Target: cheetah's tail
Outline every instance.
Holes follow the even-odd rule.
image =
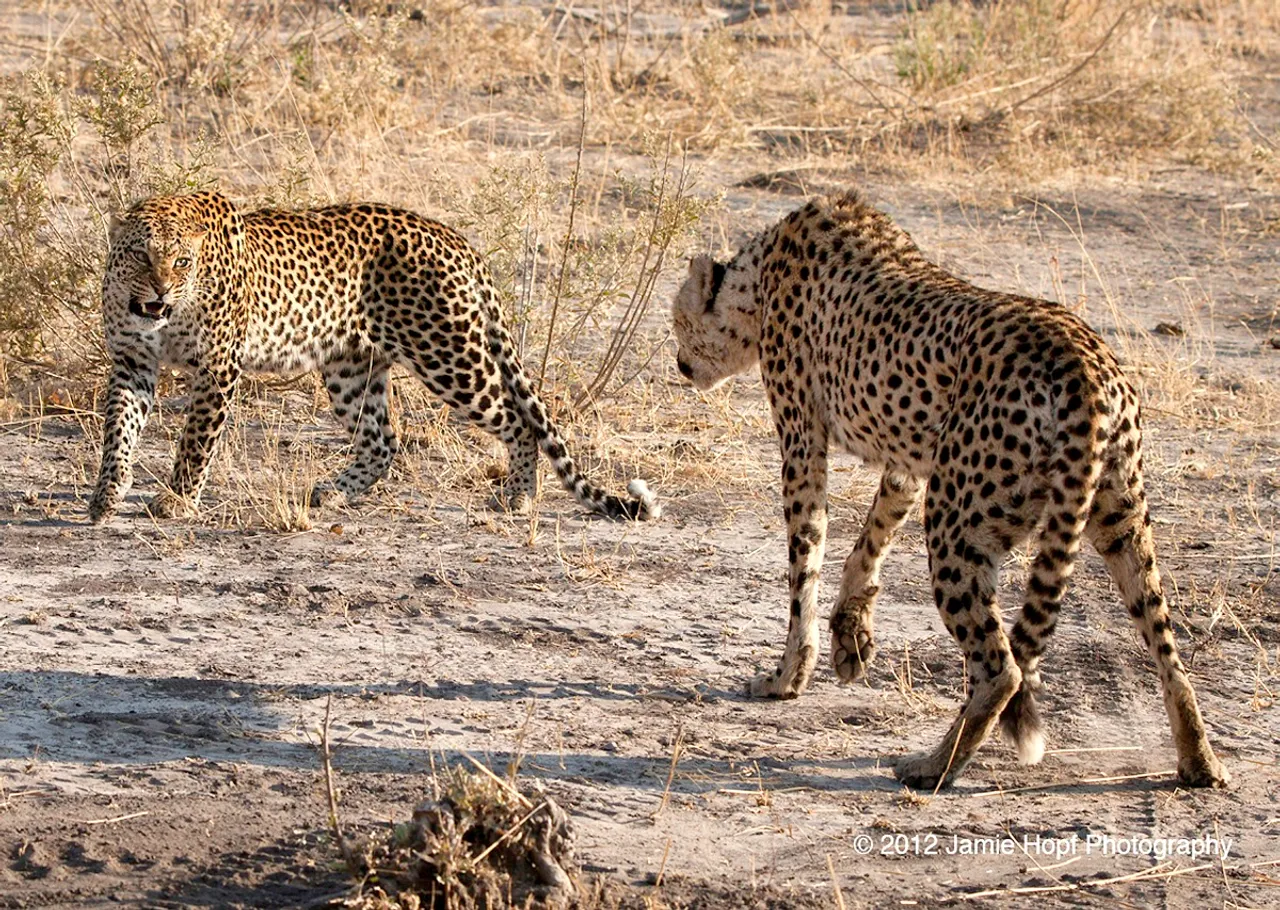
[[[1056,626],[1062,600],[1081,545],[1101,471],[1110,418],[1106,392],[1100,391],[1081,406],[1087,409],[1087,419],[1081,421],[1078,414],[1071,415],[1071,426],[1061,426],[1044,472],[1050,496],[1038,552],[1028,576],[1024,608],[1009,634],[1010,645],[1022,675],[1021,686],[1003,709],[1000,718],[1002,735],[1016,746],[1022,764],[1037,764],[1044,754],[1045,739],[1036,697],[1041,687],[1038,663]]]
[[[534,391],[520,362],[512,354],[511,338],[497,318],[491,318],[489,332],[490,350],[498,364],[505,382],[521,414],[537,438],[539,446],[550,462],[561,483],[582,505],[611,519],[654,520],[661,516],[661,507],[656,496],[642,479],[632,479],[626,488],[631,498],[612,495],[593,485],[579,472],[559,432],[552,421],[540,396]]]

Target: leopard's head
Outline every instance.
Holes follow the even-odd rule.
[[[196,299],[201,251],[208,229],[200,211],[186,202],[186,197],[151,198],[111,221],[110,242],[103,287],[104,314],[117,324],[130,324],[137,330],[159,328],[177,311]]]
[[[678,344],[677,365],[681,374],[700,390],[709,390],[756,364],[760,354],[760,309],[753,290],[746,281],[733,278],[729,267],[701,254],[690,261],[688,276],[677,293],[673,306],[673,329]]]

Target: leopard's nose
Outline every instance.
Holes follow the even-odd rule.
[[[688,379],[692,380],[693,376],[692,368],[683,359],[677,359],[677,368],[681,375]]]

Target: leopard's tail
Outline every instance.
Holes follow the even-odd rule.
[[[519,359],[515,356],[513,340],[502,323],[496,302],[492,302],[488,322],[488,345],[516,407],[536,437],[540,448],[550,461],[563,486],[585,507],[613,519],[650,520],[660,517],[661,509],[656,496],[642,479],[632,479],[627,488],[630,499],[610,494],[589,482],[578,470],[561,435],[552,421],[544,403],[532,386]]]
[[[1044,754],[1045,740],[1037,703],[1041,682],[1038,663],[1056,626],[1062,600],[1086,530],[1103,463],[1111,418],[1111,397],[1102,380],[1084,370],[1079,378],[1065,376],[1063,402],[1051,404],[1059,416],[1059,424],[1042,470],[1049,495],[1038,552],[1028,574],[1024,607],[1009,633],[1010,646],[1023,678],[1019,689],[1001,712],[1002,734],[1016,746],[1021,763],[1036,764]],[[1070,397],[1072,406],[1059,409]]]

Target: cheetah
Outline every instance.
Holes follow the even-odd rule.
[[[546,454],[560,480],[583,506],[612,518],[649,519],[660,513],[656,498],[639,479],[629,484],[630,499],[605,494],[582,477],[521,364],[503,319],[490,274],[476,250],[456,231],[412,212],[374,204],[341,205],[302,211],[265,210],[242,214],[218,191],[145,199],[112,223],[102,292],[104,328],[112,363],[105,403],[105,427],[101,469],[88,511],[94,524],[110,518],[132,483],[132,453],[154,404],[158,366],[169,363],[191,371],[190,401],[170,483],[148,505],[153,516],[172,517],[195,513],[209,473],[211,456],[224,425],[236,384],[244,371],[320,371],[337,415],[352,440],[354,459],[335,479],[317,484],[309,497],[314,507],[361,496],[387,473],[398,446],[387,403],[392,364],[402,364],[463,418],[499,437],[509,450],[508,504],[515,512],[528,511],[537,492],[538,450]]]
[[[930,262],[890,218],[851,193],[814,199],[747,243],[727,264],[696,256],[672,306],[679,373],[704,391],[759,363],[781,446],[784,507],[789,539],[790,619],[785,651],[777,668],[752,680],[751,694],[788,698],[801,694],[814,670],[819,642],[815,600],[827,529],[827,458],[831,448],[843,449],[883,472],[856,546],[847,560],[829,624],[832,666],[844,683],[860,677],[874,654],[873,615],[882,564],[895,533],[922,500],[934,599],[944,623],[965,655],[968,698],[942,743],[932,752],[906,755],[894,767],[898,779],[919,789],[949,786],[998,722],[1025,764],[1039,762],[1045,747],[1036,699],[1042,681],[1038,669],[1084,536],[1102,555],[1157,666],[1177,750],[1179,781],[1192,786],[1225,787],[1230,777],[1212,751],[1187,672],[1180,660],[1156,562],[1143,479],[1138,397],[1105,342],[1078,317],[1050,302],[977,288]],[[1038,529],[1038,553],[1030,569],[1022,614],[1006,633],[997,602],[998,573],[1005,556]]]

